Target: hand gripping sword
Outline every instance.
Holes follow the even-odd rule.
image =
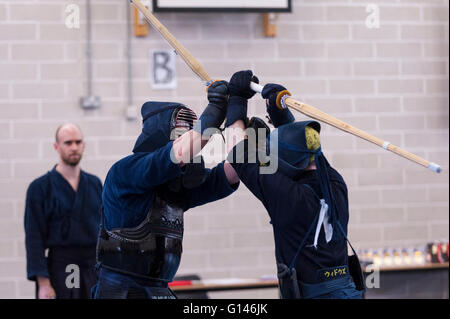
[[[286,95],[277,97],[277,107],[281,109],[288,107],[294,109],[303,114],[309,117],[328,124],[336,128],[351,134],[374,144],[395,154],[427,168],[434,172],[441,173],[441,168],[438,164],[428,161],[389,142],[376,137],[364,131],[334,117],[314,107],[296,100]],[[192,55],[168,30],[142,3],[140,0],[129,0],[145,17],[148,21],[162,36],[172,47],[175,51],[201,80],[203,80],[206,87],[212,83],[211,78],[203,67]],[[256,83],[251,82],[251,89],[258,93],[262,92],[263,86]]]

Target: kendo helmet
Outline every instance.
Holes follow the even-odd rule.
[[[143,126],[142,131],[137,140],[133,149],[133,153],[140,152],[152,152],[180,136],[194,127],[197,117],[194,111],[183,104],[174,102],[161,102],[151,101],[144,104],[141,109],[141,112],[143,120]]]
[[[282,125],[274,130],[269,137],[273,139],[276,135],[278,144],[278,158],[291,166],[301,170],[305,169],[314,159],[314,155],[318,152],[320,152],[320,124],[315,121],[301,121]]]

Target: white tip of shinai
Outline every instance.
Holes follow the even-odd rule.
[[[441,172],[441,168],[438,164],[434,163],[431,162],[428,167],[428,169],[429,169],[434,172],[439,173]]]

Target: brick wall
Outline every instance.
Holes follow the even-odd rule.
[[[442,165],[445,171],[438,175],[334,128],[323,125],[322,141],[327,158],[343,175],[348,183],[351,213],[350,238],[357,248],[416,245],[437,239],[448,239],[448,160],[449,156],[448,57],[448,0],[293,0],[293,13],[277,15],[277,38],[264,38],[262,17],[258,14],[217,14],[169,13],[156,15],[200,61],[213,77],[228,79],[235,70],[252,68],[263,83],[278,82],[288,87],[296,98],[319,108],[370,133]],[[101,96],[103,104],[100,110],[84,111],[79,107],[79,97],[86,95],[85,38],[85,0],[0,0],[0,298],[33,298],[34,285],[26,281],[23,221],[25,191],[30,182],[52,167],[58,159],[51,146],[56,127],[65,120],[80,123],[88,143],[81,167],[104,180],[109,167],[122,156],[129,154],[140,127],[140,121],[130,122],[125,119],[126,97],[126,0],[94,0],[93,7],[94,94]],[[185,218],[185,247],[179,274],[198,273],[204,278],[257,276],[275,273],[273,239],[269,219],[262,206],[242,184],[238,192],[228,199],[189,211]],[[153,91],[149,83],[149,50],[170,48],[152,29],[146,39],[133,39],[134,100],[137,106],[149,99],[180,101],[192,106],[198,112],[206,105],[204,87],[180,59],[178,63],[178,90]],[[67,29],[64,24],[66,6],[72,2],[81,6],[81,29]],[[380,28],[369,29],[365,23],[368,13],[365,6],[370,3],[378,4],[380,11]],[[263,102],[257,96],[250,104],[249,113],[264,116]],[[244,292],[243,297],[276,297],[276,291]],[[296,119],[306,119],[302,114],[296,114]],[[236,294],[224,293],[217,295],[228,297]]]

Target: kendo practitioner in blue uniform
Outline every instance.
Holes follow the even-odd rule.
[[[241,180],[247,187],[264,205],[270,217],[274,232],[276,258],[281,298],[291,299],[302,298],[362,298],[362,272],[356,255],[347,256],[347,226],[349,217],[347,187],[341,175],[329,165],[320,147],[320,124],[315,121],[294,122],[294,117],[288,108],[278,108],[276,104],[282,102],[281,97],[291,95],[283,86],[275,84],[266,84],[261,95],[266,99],[267,111],[271,122],[276,128],[272,133],[262,119],[254,118],[247,122],[247,100],[254,95],[249,85],[251,80],[257,80],[249,70],[235,73],[229,83],[230,98],[227,113],[227,126],[233,129],[234,140],[230,142],[228,160]],[[261,174],[260,169],[264,164],[255,151],[251,153],[251,148],[260,147],[259,142],[264,139],[256,138],[256,143],[245,137],[244,131],[247,127],[255,129],[263,128],[268,136],[267,145],[278,142],[278,154],[270,154],[270,159],[278,156],[278,168],[274,174]],[[359,291],[355,286],[356,281]]]
[[[27,278],[36,282],[36,298],[41,299],[56,298],[60,299],[77,298],[89,298],[92,286],[96,284],[95,265],[96,245],[100,220],[102,183],[99,178],[80,169],[80,162],[85,146],[82,134],[78,127],[72,124],[64,124],[57,129],[54,146],[60,157],[58,164],[49,172],[33,181],[29,186],[27,191],[24,222],[27,265]],[[79,268],[68,268],[70,272],[66,272],[67,265],[74,265]],[[68,278],[68,276],[79,276],[79,278]],[[48,248],[48,258],[44,255]],[[71,285],[66,285],[66,278]]]
[[[200,156],[190,161],[208,141],[213,131],[217,130],[224,121],[228,98],[227,81],[214,81],[207,90],[209,103],[198,121],[194,112],[183,104],[170,102],[147,102],[142,106],[143,128],[133,150],[133,154],[118,161],[111,168],[106,177],[103,194],[104,217],[98,241],[98,256],[99,280],[93,292],[93,297],[100,299],[133,299],[137,298],[160,299],[171,299],[176,298],[167,285],[172,281],[179,266],[182,253],[183,225],[183,213],[191,208],[224,198],[238,189],[239,179],[235,176],[233,180],[226,175],[231,175],[232,169],[229,163],[221,163],[212,169],[206,169]]]

